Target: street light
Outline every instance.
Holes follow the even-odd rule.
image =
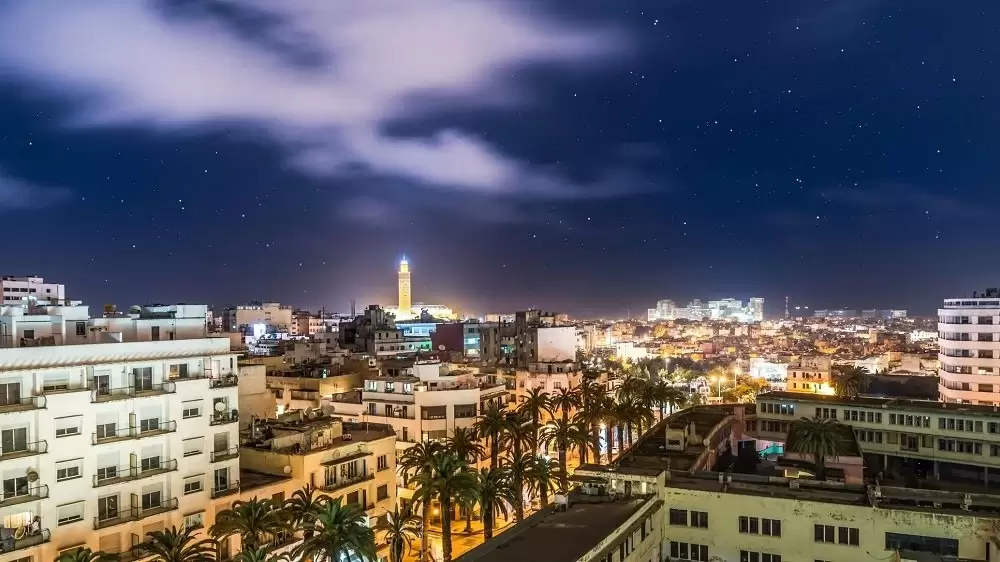
[[[724,379],[724,377],[718,377],[714,376],[711,378],[712,382],[717,382],[718,393],[718,397],[721,398],[721,386]]]

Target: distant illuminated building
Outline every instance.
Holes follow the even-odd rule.
[[[759,297],[749,298],[749,315],[752,321],[759,322],[764,321],[764,299]]]
[[[396,320],[402,321],[420,318],[423,313],[437,319],[455,319],[456,315],[452,309],[444,305],[417,303],[412,303],[411,279],[408,261],[405,257],[400,261],[397,277],[398,289],[398,306],[384,309],[394,315]]]

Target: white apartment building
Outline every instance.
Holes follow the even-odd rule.
[[[938,310],[938,331],[940,370],[939,392],[941,401],[977,404],[1000,405],[1000,388],[997,377],[1000,371],[1000,289],[988,289],[983,295],[970,298],[945,299],[943,308]]]
[[[256,303],[250,305],[227,308],[223,312],[222,327],[224,331],[236,332],[244,328],[256,325],[264,325],[280,332],[286,332],[292,328],[293,320],[293,308],[276,303]]]
[[[112,553],[129,551],[149,531],[188,524],[185,515],[204,511],[213,498],[226,494],[238,478],[238,397],[236,379],[236,355],[230,352],[228,339],[202,337],[184,340],[124,341],[0,349],[0,522],[12,536],[13,559],[37,562],[54,559],[60,551],[83,546]],[[42,532],[32,535],[24,532],[37,516]],[[35,321],[16,314],[13,324]]]
[[[61,284],[46,283],[43,278],[35,276],[20,277],[10,276],[1,276],[0,281],[0,294],[2,298],[0,305],[9,304],[14,304],[32,299],[44,301],[64,301],[65,297],[65,286]]]

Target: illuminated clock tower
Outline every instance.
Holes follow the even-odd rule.
[[[412,307],[411,298],[411,284],[410,273],[407,260],[404,256],[399,265],[398,278],[398,309],[400,313],[405,314],[410,312]]]

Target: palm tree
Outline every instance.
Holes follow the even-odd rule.
[[[412,551],[412,541],[416,539],[419,526],[419,519],[407,510],[401,511],[397,505],[391,513],[387,514],[386,518],[381,521],[375,530],[384,531],[383,542],[389,547],[390,555],[390,562],[402,562],[405,556]]]
[[[608,399],[604,387],[592,380],[584,379],[578,388],[581,398],[581,406],[579,414],[580,419],[588,427],[593,448],[595,462],[600,465],[600,446],[599,431]],[[588,460],[588,450],[585,446],[581,451],[581,464],[586,464]]]
[[[144,557],[150,557],[157,562],[213,562],[215,558],[215,541],[211,539],[197,539],[195,529],[180,530],[175,525],[164,531],[155,531],[147,534],[144,541],[136,546]]]
[[[445,441],[445,448],[451,452],[466,460],[470,465],[475,466],[484,455],[484,449],[481,443],[477,439],[475,430],[471,428],[455,428],[452,437]],[[465,509],[466,531],[469,534],[472,530],[471,523],[474,506],[474,502],[463,504]]]
[[[659,397],[659,402],[661,410],[661,420],[664,416],[663,408],[668,407],[668,413],[671,414],[677,409],[683,407],[687,400],[687,394],[684,392],[672,386],[667,386]]]
[[[573,389],[565,388],[560,388],[550,397],[550,402],[552,409],[561,411],[562,419],[564,422],[568,421],[570,411],[581,406],[581,398],[579,393]]]
[[[520,522],[524,517],[524,504],[522,496],[526,466],[523,459],[530,456],[523,453],[524,449],[530,446],[533,440],[534,429],[528,426],[530,422],[526,412],[519,412],[508,415],[502,440],[502,445],[509,450],[511,484],[518,490],[518,501],[513,503],[515,516],[515,521]]]
[[[237,554],[231,558],[232,562],[291,562],[287,554],[272,554],[272,548],[267,545],[256,550],[244,550]]]
[[[585,430],[578,423],[557,419],[552,421],[542,429],[542,440],[547,446],[555,445],[558,451],[560,473],[559,477],[560,485],[560,490],[564,493],[568,491],[567,467],[567,453],[571,448],[589,446],[589,441]]]
[[[341,556],[354,554],[366,561],[373,561],[377,559],[374,532],[369,526],[365,512],[356,504],[343,504],[340,497],[325,503],[314,513],[314,519],[310,526],[315,530],[312,536],[303,540],[293,551],[294,559],[331,560],[339,560]]]
[[[850,366],[837,366],[833,381],[834,390],[838,396],[848,398],[855,398],[866,391],[871,384],[872,376],[870,372],[864,367]]]
[[[476,475],[474,493],[482,514],[484,534],[486,540],[492,538],[497,515],[509,518],[507,503],[517,505],[520,501],[520,490],[515,487],[511,480],[510,468],[504,467],[494,469],[481,469]]]
[[[444,452],[443,445],[435,441],[428,441],[416,444],[405,450],[398,463],[397,470],[403,475],[404,483],[408,481],[410,472],[416,472],[415,477],[419,486],[426,485],[431,479],[435,459]],[[422,524],[420,561],[426,561],[428,553],[428,545],[426,530],[430,515],[432,497],[421,498],[415,495],[414,500],[421,499],[421,520]]]
[[[524,504],[525,506],[524,491],[530,487],[529,476],[534,457],[529,453],[522,453],[518,455],[512,452],[504,458],[501,466],[507,470],[511,487],[517,491],[511,503],[513,510],[515,521],[519,522],[523,520],[524,516]]]
[[[106,553],[102,551],[93,551],[89,548],[84,547],[60,554],[57,558],[55,562],[113,562],[117,561],[118,557],[112,554]]]
[[[496,468],[498,464],[500,444],[502,438],[502,434],[506,426],[506,412],[497,405],[496,402],[489,402],[483,411],[481,416],[473,426],[476,432],[481,438],[486,439],[489,447],[490,457],[490,468]]]
[[[526,476],[526,479],[532,492],[538,494],[542,508],[547,507],[549,495],[556,490],[555,483],[560,481],[560,476],[561,472],[558,466],[546,457],[537,456],[533,458]]]
[[[241,539],[241,550],[257,550],[275,536],[291,530],[291,524],[277,502],[270,499],[261,500],[255,497],[248,501],[235,501],[231,508],[220,512],[217,516],[215,525],[211,528],[210,533],[215,540],[224,540],[234,535],[239,535]]]
[[[835,457],[844,453],[848,446],[844,433],[851,430],[833,419],[816,417],[812,418],[804,417],[797,421],[793,422],[789,432],[788,445],[790,451],[812,455],[817,471],[817,478],[825,481],[825,459],[829,456]]]
[[[550,403],[549,396],[540,388],[533,388],[527,392],[524,400],[518,407],[518,411],[526,413],[530,419],[533,432],[533,436],[532,447],[533,453],[537,453],[539,440],[538,432],[540,430],[543,414],[547,414],[550,418],[553,413]]]
[[[322,504],[330,500],[329,496],[319,493],[317,489],[310,484],[293,492],[290,498],[284,502],[283,508],[289,519],[290,527],[302,530],[306,539],[313,535],[313,531],[310,527],[313,513],[321,508]]]
[[[423,498],[432,497],[438,498],[441,508],[443,562],[451,562],[452,545],[451,534],[451,508],[455,500],[461,501],[473,494],[476,486],[476,478],[473,472],[468,470],[468,463],[453,453],[446,453],[436,456],[433,465],[433,474],[430,481],[426,483],[431,489],[420,494]]]

